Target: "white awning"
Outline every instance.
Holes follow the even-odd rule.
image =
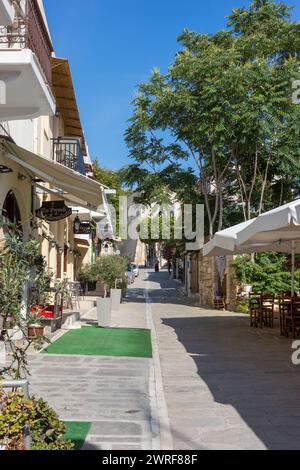
[[[217,256],[230,255],[238,251],[236,246],[238,233],[247,227],[248,227],[251,221],[247,221],[219,232],[217,232],[212,240],[203,247],[203,256]]]
[[[98,222],[105,218],[107,215],[104,211],[100,211],[98,212],[89,210],[85,208],[78,206],[71,206],[75,216],[76,212],[82,221],[89,221],[92,219],[96,222]]]
[[[281,206],[271,211],[264,213],[255,219],[253,219],[251,224],[240,231],[237,237],[237,245],[242,249],[244,245],[254,245],[258,243],[265,244],[285,244],[292,241],[300,241],[300,200],[296,200],[283,206]]]
[[[49,183],[54,187],[72,195],[92,206],[96,208],[103,204],[103,188],[99,183],[68,168],[52,160],[47,159],[22,148],[4,138],[0,138],[0,142],[7,152],[4,156],[18,164],[35,176],[45,182]]]

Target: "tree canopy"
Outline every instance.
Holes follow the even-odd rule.
[[[289,7],[283,2],[277,3],[272,0],[253,0],[249,8],[236,8],[229,14],[227,29],[211,35],[199,34],[185,29],[179,38],[180,49],[168,71],[164,76],[155,68],[148,82],[140,84],[133,104],[134,110],[125,137],[133,163],[121,172],[128,186],[135,187],[143,196],[146,201],[161,200],[167,193],[167,189],[175,192],[182,202],[196,201],[205,203],[210,236],[228,224],[249,219],[263,211],[292,199],[298,189],[299,153],[299,128],[300,108],[292,99],[294,81],[300,79],[299,59],[300,51],[300,23],[291,21]]]

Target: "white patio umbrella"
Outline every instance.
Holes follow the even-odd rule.
[[[243,253],[238,250],[237,245],[237,237],[238,233],[247,228],[252,221],[247,221],[224,230],[216,233],[213,239],[203,247],[203,256],[222,256]]]
[[[270,251],[288,253],[292,253],[292,282],[291,291],[293,296],[295,292],[295,254],[300,252],[300,201],[299,199],[261,215],[255,219],[237,234],[236,245],[237,250],[242,252],[252,246],[252,251],[256,252],[256,246],[264,246],[264,251]]]
[[[209,242],[203,247],[203,255],[206,257],[211,257],[228,256],[233,255],[267,251],[278,251],[277,246],[264,243],[251,244],[247,244],[240,246],[237,245],[237,242],[239,234],[253,223],[255,219],[247,221],[224,230],[216,233],[213,239]],[[280,247],[285,249],[283,246]],[[287,251],[289,248],[287,246]]]

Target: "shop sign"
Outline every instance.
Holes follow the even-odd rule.
[[[72,209],[67,206],[64,201],[51,201],[49,202],[43,202],[42,207],[36,211],[36,216],[39,218],[48,222],[54,222],[66,219],[72,215]]]

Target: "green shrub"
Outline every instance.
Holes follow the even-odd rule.
[[[287,266],[287,258],[286,256],[274,253],[261,253],[256,255],[254,263],[249,256],[241,256],[237,257],[233,264],[237,278],[242,284],[249,284],[253,286],[253,291],[256,292],[267,293],[277,295],[283,292],[291,291],[291,274],[290,270]]]
[[[237,309],[239,313],[247,314],[249,311],[249,300],[245,300],[247,299],[240,301],[238,305]]]
[[[116,281],[119,280],[124,279],[125,275],[127,271],[128,261],[125,257],[117,256],[106,256],[101,258],[95,263],[94,267],[95,273],[97,280],[105,282],[109,288],[116,288]]]
[[[73,444],[69,441],[65,441],[64,436],[66,429],[65,424],[61,422],[55,412],[44,400],[33,398],[29,400],[25,400],[22,393],[11,393],[5,394],[0,391],[0,406],[1,410],[0,419],[0,444],[11,450],[20,450],[24,449],[23,434],[23,430],[26,425],[30,426],[30,430],[32,441],[32,450],[73,450]]]

